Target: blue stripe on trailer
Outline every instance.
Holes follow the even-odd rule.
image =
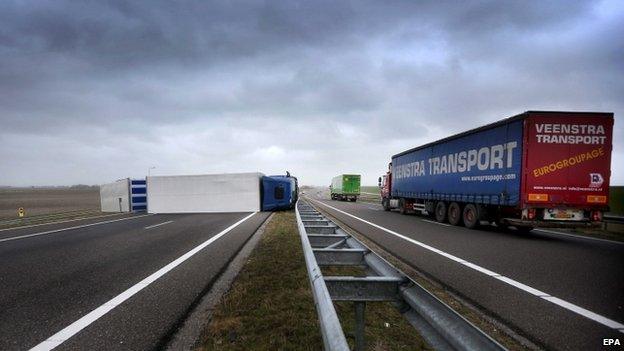
[[[134,196],[134,194],[146,194],[146,188],[144,187],[142,188],[133,188],[132,187],[131,192]]]
[[[146,203],[146,196],[133,196],[132,199],[132,203]]]
[[[144,211],[147,209],[146,188],[146,180],[140,179],[138,180],[130,180],[130,189],[131,197],[132,211]]]

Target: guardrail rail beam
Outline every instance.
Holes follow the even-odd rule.
[[[364,333],[365,307],[366,301],[385,301],[394,303],[411,325],[415,328],[431,347],[437,350],[487,350],[498,351],[506,349],[402,272],[372,251],[364,244],[346,232],[304,200],[300,199],[296,207],[297,222],[308,273],[318,315],[325,350],[329,351],[349,349],[345,336],[339,321],[332,301],[353,301],[354,305],[356,326],[354,331],[356,351],[363,351],[365,347]],[[363,268],[366,276],[362,277],[342,276],[331,276],[323,277],[319,266],[351,266]]]

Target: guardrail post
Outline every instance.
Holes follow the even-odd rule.
[[[355,351],[364,351],[366,346],[365,339],[365,312],[366,302],[362,301],[354,301],[355,313]]]

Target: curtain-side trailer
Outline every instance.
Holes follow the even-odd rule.
[[[401,213],[420,212],[433,215],[437,221],[474,228],[482,221],[494,222],[501,226],[514,226],[522,232],[538,227],[566,227],[595,226],[600,224],[603,212],[608,210],[608,199],[612,143],[613,113],[589,112],[528,111],[516,116],[393,155],[387,174],[379,179],[383,207],[386,211],[396,207]]]

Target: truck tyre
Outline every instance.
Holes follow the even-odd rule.
[[[448,220],[451,225],[458,226],[462,224],[462,217],[463,215],[461,207],[457,202],[453,202],[449,204],[448,213]]]
[[[478,207],[474,204],[468,204],[464,206],[463,215],[463,221],[465,226],[470,229],[473,229],[478,227],[480,223],[480,215]]]
[[[405,200],[402,198],[400,198],[399,201],[399,210],[400,214],[405,215],[407,214],[407,211],[405,207]]]
[[[435,208],[435,218],[437,222],[444,223],[447,221],[447,208],[446,203],[442,201],[438,201]]]
[[[382,201],[382,206],[384,210],[385,211],[389,211],[391,210],[389,202],[390,200],[387,198],[383,198]]]

